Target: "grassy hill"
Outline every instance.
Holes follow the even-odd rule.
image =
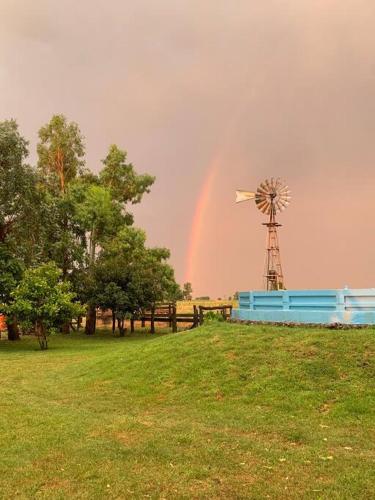
[[[135,334],[125,339],[115,338],[106,333],[90,338],[78,335],[52,337],[49,351],[39,352],[34,339],[24,339],[19,343],[0,342],[1,455],[0,498],[276,498],[373,498],[375,475],[375,330],[349,330],[301,329],[212,323],[196,330],[166,335]]]

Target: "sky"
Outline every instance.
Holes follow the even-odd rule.
[[[238,290],[261,289],[265,249],[265,219],[252,202],[234,204],[234,193],[237,188],[253,190],[267,177],[283,177],[292,191],[292,204],[278,217],[282,225],[279,236],[286,288],[337,288],[347,285],[354,288],[375,287],[375,29],[375,2],[371,0],[79,0],[0,0],[0,119],[16,118],[24,136],[30,140],[30,163],[36,162],[37,130],[58,112],[79,124],[86,142],[87,166],[97,172],[110,144],[114,143],[128,151],[128,158],[139,171],[156,175],[156,183],[140,205],[132,207],[136,225],[146,230],[149,244],[170,248],[178,282],[191,281],[195,296],[228,297]]]

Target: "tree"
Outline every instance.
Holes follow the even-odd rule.
[[[16,239],[16,235],[22,234],[24,239],[30,236],[35,227],[34,222],[35,221],[36,187],[37,181],[35,172],[27,165],[24,162],[28,154],[28,143],[19,133],[17,123],[13,120],[8,120],[0,123],[0,243],[7,241],[10,245],[10,238]],[[18,247],[17,242],[13,247]]]
[[[38,159],[38,166],[43,176],[45,184],[52,193],[57,194],[61,194],[65,193],[67,186],[78,174],[83,172],[84,162],[83,158],[85,153],[82,135],[77,124],[73,122],[68,123],[64,115],[54,115],[49,122],[39,130],[39,137],[40,141],[37,146]]]
[[[67,195],[70,186],[78,176],[86,174],[84,167],[84,156],[85,152],[82,135],[77,124],[73,122],[68,122],[64,115],[54,115],[49,122],[39,130],[39,142],[37,146],[38,160],[38,169],[40,176],[39,183],[41,190],[45,193],[44,220],[44,253],[45,259],[54,261],[62,270],[64,279],[67,279],[76,261],[82,258],[82,249],[80,245],[80,229],[74,222],[74,205]]]
[[[233,300],[238,300],[239,298],[239,293],[240,292],[236,291],[233,296]]]
[[[112,198],[109,190],[101,186],[93,185],[89,185],[81,194],[81,200],[76,202],[76,208],[75,219],[80,225],[88,239],[88,257],[89,263],[94,263],[96,256],[97,246],[102,243],[105,238],[112,236],[125,224],[126,220],[121,212],[121,206]]]
[[[110,189],[113,198],[121,203],[125,204],[130,202],[134,204],[140,202],[144,193],[150,193],[150,187],[156,179],[148,174],[140,175],[135,172],[134,167],[131,163],[126,163],[127,157],[127,152],[118,148],[116,145],[111,145],[107,157],[102,161],[104,166],[99,175],[101,184]]]
[[[75,197],[76,215],[75,219],[84,230],[84,238],[87,251],[87,259],[86,280],[89,285],[88,289],[92,291],[91,295],[88,299],[88,306],[86,325],[86,334],[94,333],[96,324],[97,284],[92,275],[97,257],[104,242],[115,235],[122,227],[133,225],[133,217],[127,210],[126,203],[139,203],[144,193],[150,191],[150,187],[154,181],[154,177],[147,174],[140,175],[135,172],[134,167],[131,163],[126,163],[127,153],[112,145],[107,156],[103,162],[104,166],[99,174],[99,178],[90,177],[86,174],[72,184],[71,193]]]
[[[57,267],[55,263],[46,263],[35,268],[31,268],[25,271],[23,278],[12,294],[13,301],[8,308],[8,313],[16,315],[24,327],[28,329],[33,329],[38,339],[41,350],[48,349],[48,335],[59,328],[67,321],[82,314],[82,308],[79,304],[74,302],[75,294],[71,292],[69,282],[63,281],[61,272]]]
[[[116,317],[119,321],[120,336],[123,336],[124,334],[123,322],[121,322],[126,313],[128,307],[128,303],[127,296],[120,286],[113,282],[109,282],[109,283],[105,285],[103,289],[98,296],[98,304],[103,310],[110,309],[112,314],[112,333],[115,334],[116,322]]]
[[[183,294],[183,299],[186,300],[192,300],[192,292],[193,294],[192,286],[190,282],[185,282],[187,283],[184,283],[182,292]]]
[[[22,264],[31,264],[38,254],[38,244],[40,223],[39,216],[40,197],[37,192],[37,177],[35,171],[24,163],[28,154],[28,143],[20,134],[15,120],[7,120],[0,123],[0,258],[0,301],[7,305],[10,300],[10,291],[20,278]],[[17,340],[19,336],[16,318],[7,316],[8,339]]]
[[[128,222],[133,222],[123,212],[121,205],[117,201],[112,198],[111,193],[108,188],[98,185],[77,181],[72,187],[70,194],[72,200],[75,207],[75,213],[74,218],[81,229],[81,233],[82,245],[85,249],[86,265],[86,274],[85,279],[89,285],[88,290],[93,290],[91,297],[87,295],[88,305],[86,324],[86,334],[94,334],[96,323],[96,300],[92,300],[97,296],[96,289],[96,285],[92,277],[99,247],[107,239],[115,236],[118,231],[122,227]]]
[[[168,300],[174,300],[180,292],[179,287],[175,281],[173,269],[168,265],[169,251],[163,248],[146,248],[145,243],[145,232],[132,227],[123,227],[116,237],[104,243],[103,248],[95,267],[95,278],[98,285],[96,290],[104,290],[98,292],[97,304],[104,309],[108,308],[112,310],[113,327],[116,316],[119,320],[120,334],[122,321],[128,315],[132,315],[152,307],[157,302]]]
[[[17,259],[12,256],[5,243],[0,243],[0,314],[5,314],[12,301],[12,292],[16,287],[21,279],[22,275],[22,265]],[[6,321],[8,332],[8,340],[19,340],[19,331],[15,316],[8,316]]]

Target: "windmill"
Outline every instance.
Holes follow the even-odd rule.
[[[260,184],[255,193],[242,190],[236,190],[236,203],[254,199],[257,207],[262,213],[269,216],[269,221],[262,224],[268,227],[264,278],[266,290],[274,290],[285,289],[278,242],[277,227],[282,226],[276,220],[276,214],[284,210],[289,204],[291,199],[289,187],[278,178],[276,179],[272,178],[266,180]]]

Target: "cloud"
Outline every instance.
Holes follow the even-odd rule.
[[[38,128],[54,113],[61,112],[79,123],[86,138],[89,166],[97,170],[109,144],[115,142],[126,149],[139,170],[149,171],[158,177],[152,192],[136,210],[138,224],[146,227],[151,243],[170,246],[179,279],[183,277],[190,226],[196,202],[210,161],[220,151],[220,166],[211,204],[207,211],[206,229],[196,253],[196,293],[224,295],[242,286],[252,287],[262,272],[264,236],[258,215],[232,205],[232,194],[236,187],[253,188],[266,176],[279,175],[287,179],[296,195],[285,216],[284,241],[287,285],[292,286],[312,286],[339,282],[348,254],[333,257],[335,245],[344,242],[348,253],[362,255],[364,265],[346,267],[347,280],[359,283],[375,281],[375,271],[368,272],[373,240],[368,230],[362,240],[346,238],[349,226],[356,235],[367,187],[374,185],[375,67],[374,58],[375,36],[375,4],[370,0],[271,0],[267,2],[210,0],[204,2],[165,0],[112,1],[2,0],[0,8],[0,119],[15,116],[34,147]],[[306,261],[311,262],[321,247],[326,249],[327,263],[320,266],[323,278],[319,281],[315,270],[309,265],[301,278],[303,263],[298,266],[296,237],[306,217],[316,234],[304,251]],[[342,219],[338,217],[337,206],[351,208]],[[372,200],[366,198],[366,213],[372,213]],[[212,265],[212,254],[221,273]],[[230,238],[223,238],[223,224]],[[319,211],[319,206],[325,206],[324,218]],[[236,262],[228,269],[228,258]],[[330,213],[327,203],[334,208]]]

